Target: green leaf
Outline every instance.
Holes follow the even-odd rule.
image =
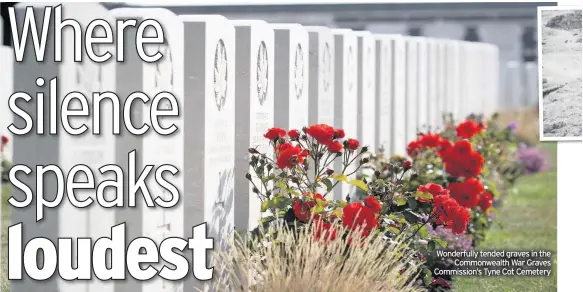
[[[322,180],[322,181],[326,187],[328,192],[332,190],[333,186],[332,182],[327,178],[325,179]]]
[[[397,206],[405,206],[403,205],[407,204],[407,200],[406,198],[401,196],[402,197],[398,197],[397,200]]]
[[[415,230],[418,229],[419,229],[418,234],[424,239],[428,237],[429,235],[428,231],[426,226],[421,226],[421,228],[419,224],[418,223],[416,227],[415,225]]]
[[[429,241],[428,244],[428,248],[430,251],[434,251],[436,246],[436,245],[435,241],[431,240],[433,241]]]
[[[448,243],[439,238],[433,238],[432,241],[433,241],[439,245],[443,248],[447,248],[448,244]]]
[[[358,180],[352,180],[347,182],[350,184],[356,186],[366,192],[368,192],[368,187],[364,181]]]
[[[340,181],[344,181],[344,182],[348,180],[347,176],[342,174],[332,174],[331,176],[330,174],[330,178]]]
[[[400,230],[398,228],[392,227],[388,227],[387,230],[397,235],[400,234]]]
[[[423,278],[425,285],[429,286],[431,284],[432,280],[432,273],[430,269],[428,267],[424,266],[423,265],[424,279]]]
[[[417,192],[416,194],[417,198],[425,200],[431,200],[433,199],[433,195],[431,193],[427,192]]]
[[[422,218],[421,215],[418,214],[410,210],[406,210],[401,214],[403,214],[406,220],[410,223],[416,223],[421,222]]]
[[[268,201],[264,201],[261,205],[261,210],[259,211],[264,212],[265,212],[269,209],[271,200],[266,200]]]
[[[411,197],[407,197],[408,205],[411,209],[416,209],[418,205],[417,206],[417,202],[415,198]]]

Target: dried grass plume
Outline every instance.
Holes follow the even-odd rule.
[[[215,276],[210,285],[212,291],[263,292],[351,292],[360,291],[364,292],[381,291],[393,292],[400,291],[414,292],[423,290],[414,284],[414,278],[419,268],[413,259],[414,254],[404,249],[404,245],[399,242],[389,243],[380,237],[347,246],[340,236],[324,245],[323,239],[330,237],[324,234],[319,241],[314,238],[312,228],[305,227],[295,232],[289,228],[281,225],[275,225],[262,232],[267,237],[262,240],[250,240],[246,243],[241,239],[231,240],[226,251],[218,251],[212,256],[215,269]],[[357,233],[353,233],[351,237],[360,238]]]

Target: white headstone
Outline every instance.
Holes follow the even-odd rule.
[[[405,37],[406,47],[406,112],[406,139],[407,143],[417,139],[419,106],[418,99],[419,84],[418,59],[418,43],[414,37]]]
[[[373,35],[367,31],[360,31],[356,33],[358,40],[358,79],[357,114],[358,138],[362,144],[368,146],[370,153],[378,153],[378,145],[376,145],[375,127],[376,125],[375,113],[376,109],[375,96],[376,88],[375,65],[376,61],[375,54],[375,40]]]
[[[460,96],[462,88],[460,71],[460,41],[448,41],[447,45],[448,63],[448,71],[447,75],[449,79],[447,83],[448,87],[447,88],[448,102],[446,108],[446,112],[449,116],[450,113],[456,121],[465,118],[460,116],[459,106]]]
[[[334,63],[335,73],[334,84],[335,102],[334,123],[336,127],[344,129],[347,138],[357,138],[357,87],[358,49],[357,36],[352,30],[346,29],[333,29],[335,44]],[[333,199],[344,199],[350,192],[349,185],[341,183],[336,186]],[[337,159],[334,170],[338,173],[342,172],[341,161]],[[347,173],[352,172],[353,168],[348,168]]]
[[[83,62],[73,62],[73,31],[65,29],[62,36],[62,62],[56,63],[53,55],[55,44],[54,35],[50,33],[46,43],[47,52],[43,62],[37,62],[32,41],[26,43],[23,62],[14,63],[14,92],[24,92],[33,97],[32,102],[20,103],[19,107],[30,115],[38,128],[39,123],[36,111],[38,103],[37,92],[44,93],[44,134],[36,134],[36,127],[27,135],[14,137],[14,163],[26,165],[34,170],[37,165],[56,165],[61,169],[65,177],[73,167],[83,165],[90,168],[94,175],[95,186],[104,180],[98,169],[102,166],[115,163],[115,139],[112,133],[112,109],[109,101],[101,103],[100,121],[100,136],[92,135],[93,127],[92,119],[87,116],[80,116],[69,120],[72,128],[79,128],[84,124],[87,128],[83,134],[75,136],[66,133],[62,123],[57,121],[56,128],[59,135],[49,135],[49,99],[56,100],[59,105],[69,96],[73,101],[69,104],[69,110],[80,110],[82,105],[77,96],[68,94],[72,92],[78,92],[84,95],[88,102],[84,107],[92,112],[92,92],[116,92],[115,81],[115,55],[107,63],[93,63],[82,49]],[[80,201],[91,198],[95,201],[87,208],[76,208],[65,199],[57,208],[45,209],[43,221],[36,222],[35,208],[12,208],[12,224],[23,223],[23,243],[35,237],[43,237],[57,244],[57,238],[78,238],[89,237],[95,239],[109,235],[114,224],[114,214],[96,204],[95,190],[81,190],[77,189],[74,196]],[[66,281],[56,277],[46,281],[32,281],[26,275],[24,281],[12,281],[12,291],[23,292],[58,291],[114,291],[112,282],[103,282],[94,278],[90,281]],[[63,19],[75,19],[84,31],[90,23],[96,19],[103,19],[111,24],[113,21],[104,7],[94,3],[65,3],[61,5]],[[15,6],[16,22],[20,28],[24,22],[24,12],[27,7],[33,7],[36,22],[40,24],[46,4],[20,3]],[[54,198],[57,188],[57,180],[53,178],[44,180],[44,195],[34,188],[33,193],[50,200]],[[20,177],[20,181],[29,186],[37,186],[34,175]],[[57,78],[58,96],[50,96],[50,80]],[[82,251],[79,255],[74,248],[72,262],[90,260]],[[12,194],[19,201],[23,199],[24,193],[14,186]],[[94,45],[96,51],[110,50],[114,45]],[[86,175],[77,173],[76,182],[88,182]],[[14,125],[18,128],[24,128],[23,120],[15,118]],[[105,36],[104,31],[96,28],[94,35],[101,37]],[[113,192],[111,189],[106,191],[106,198],[110,199]],[[44,79],[37,84],[37,78]],[[36,204],[37,196],[31,204]]]
[[[439,72],[437,76],[438,78],[438,96],[439,94],[438,117],[439,121],[438,125],[443,128],[444,124],[444,116],[447,112],[447,108],[449,101],[451,97],[448,92],[449,86],[448,84],[449,80],[449,76],[448,76],[450,64],[449,60],[450,60],[448,52],[449,52],[447,42],[439,38],[437,42],[438,50],[438,70]]]
[[[189,200],[185,183],[191,180],[188,172],[185,168],[189,161],[185,151],[184,142],[188,133],[194,132],[187,125],[189,111],[184,108],[185,102],[184,81],[185,59],[184,26],[178,16],[168,10],[159,8],[121,8],[110,11],[117,20],[134,19],[140,22],[150,19],[154,19],[162,26],[164,44],[149,44],[144,47],[146,53],[151,56],[159,52],[164,56],[156,62],[148,63],[134,56],[127,65],[137,68],[135,74],[140,74],[142,78],[131,79],[134,90],[141,90],[153,100],[155,96],[162,92],[169,92],[174,95],[178,103],[179,116],[162,120],[161,127],[167,128],[174,124],[178,129],[174,134],[164,136],[157,133],[152,129],[140,137],[140,150],[136,149],[138,165],[153,165],[157,167],[166,164],[175,166],[180,172],[176,175],[167,177],[168,182],[176,186],[182,196],[178,206],[170,209],[160,207],[150,208],[143,205],[137,209],[132,218],[124,218],[130,214],[118,216],[118,220],[129,219],[127,229],[131,231],[129,238],[133,240],[137,236],[150,238],[159,244],[167,237],[189,237],[192,233],[185,233],[184,214],[191,214],[183,209]],[[163,280],[160,276],[145,282],[131,281],[115,284],[120,285],[119,289],[140,289],[144,291],[173,291],[182,287],[182,283]],[[172,199],[169,191],[156,183],[155,176],[151,176],[146,179],[150,192],[165,201]],[[149,121],[151,101],[140,109],[136,108],[134,114],[141,115],[142,121]],[[121,67],[118,71],[120,90],[124,91],[128,89],[121,85],[130,82],[127,78],[126,68]],[[171,110],[175,108],[168,99],[164,99],[158,105],[159,109]],[[127,40],[124,42],[126,51],[134,51],[135,42]],[[146,36],[153,37],[159,34],[151,27],[143,32]],[[156,267],[161,268],[164,263],[162,260]]]
[[[523,83],[524,77],[523,73],[522,64],[516,61],[511,61],[506,63],[506,80],[505,84],[506,88],[506,94],[503,106],[507,108],[517,108],[523,105],[523,100],[524,90]]]
[[[235,111],[237,104],[235,92],[236,65],[235,58],[236,33],[234,27],[225,17],[216,15],[201,16],[195,15],[181,15],[180,19],[184,22],[184,51],[189,53],[185,55],[185,103],[184,107],[186,132],[184,140],[185,150],[185,165],[189,166],[185,171],[186,178],[184,196],[184,233],[188,236],[192,236],[192,227],[207,222],[209,226],[209,235],[215,239],[215,248],[225,248],[223,239],[231,233],[234,227],[235,202],[234,197],[235,137]],[[190,275],[184,282],[184,291],[190,292],[197,291],[204,286],[208,288],[208,283],[197,281]],[[192,258],[192,253],[188,252],[188,257]],[[257,50],[253,55],[257,56]]]
[[[273,151],[270,147],[268,140],[263,137],[267,130],[274,126],[274,33],[267,22],[260,20],[230,21],[235,26],[236,34],[235,92],[237,96],[236,100],[235,123],[235,144],[239,146],[235,148],[235,188],[237,192],[235,199],[235,227],[239,230],[249,231],[257,227],[260,218],[261,200],[253,191],[254,185],[264,193],[260,179],[255,176],[255,172],[249,166],[250,156],[247,148],[254,148],[265,154],[269,154]],[[253,176],[253,183],[249,182],[246,177],[247,172]]]
[[[376,140],[375,144],[382,148],[384,155],[390,156],[393,152],[391,145],[393,132],[392,116],[393,98],[392,92],[394,88],[392,67],[394,66],[393,57],[393,48],[391,35],[375,35],[375,52],[377,59],[375,63],[375,83],[377,84],[375,92],[375,102],[376,106],[375,115],[376,119],[375,124],[375,134]]]
[[[393,83],[392,89],[393,105],[391,112],[392,136],[392,144],[393,154],[406,155],[407,140],[406,131],[407,131],[406,124],[407,120],[406,109],[406,89],[407,85],[406,74],[406,42],[404,37],[400,36],[393,36],[391,41],[393,55],[392,53],[391,64],[395,64],[391,68],[391,72]]]
[[[275,104],[275,126],[286,130],[293,129],[301,130],[302,127],[308,126],[308,111],[309,81],[308,77],[309,57],[309,37],[308,33],[304,27],[298,24],[270,24],[271,28],[274,29],[274,36],[275,54],[274,61],[275,69],[274,82],[275,90],[274,94]]]
[[[471,112],[472,104],[478,101],[475,93],[468,95],[471,91],[473,81],[471,77],[472,75],[471,64],[472,60],[470,56],[471,48],[471,43],[464,41],[459,41],[459,50],[457,54],[459,60],[458,64],[458,68],[459,72],[457,76],[460,78],[457,81],[457,85],[460,91],[460,96],[464,97],[464,102],[457,103],[457,110],[458,114],[456,117],[459,119],[465,119],[469,114]]]
[[[414,39],[418,45],[418,82],[417,80],[418,87],[417,92],[418,110],[417,119],[418,127],[421,132],[427,132],[427,127],[432,126],[429,116],[429,77],[430,76],[428,63],[429,59],[429,46],[428,39],[424,37],[415,37]]]
[[[428,118],[429,124],[432,132],[436,132],[436,130],[440,125],[441,122],[440,103],[439,84],[438,84],[440,76],[439,65],[439,40],[432,38],[428,40]]]
[[[526,95],[526,105],[529,106],[538,105],[538,66],[536,62],[529,62],[524,64],[526,89],[527,94]]]
[[[309,124],[322,124],[334,125],[334,76],[335,72],[334,67],[334,38],[330,29],[326,27],[310,26],[305,26],[309,34]]]

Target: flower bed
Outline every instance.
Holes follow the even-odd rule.
[[[439,133],[419,133],[418,139],[408,144],[408,157],[395,155],[389,157],[381,153],[371,153],[367,146],[361,147],[359,141],[347,137],[343,130],[322,124],[287,131],[276,128],[270,129],[264,136],[271,141],[273,153],[260,153],[255,148],[249,149],[251,155],[250,164],[253,171],[246,176],[251,182],[259,181],[252,191],[261,198],[263,217],[260,227],[252,232],[253,238],[261,243],[274,242],[274,235],[268,236],[262,231],[275,224],[298,231],[312,230],[314,242],[325,245],[340,238],[347,247],[353,247],[355,241],[382,239],[388,244],[400,243],[406,251],[416,253],[414,266],[419,268],[414,280],[418,287],[431,291],[449,290],[452,286],[451,278],[431,275],[432,268],[451,265],[447,260],[434,257],[434,249],[471,249],[484,239],[487,231],[495,220],[496,208],[504,197],[504,192],[524,170],[516,156],[517,140],[513,132],[514,125],[499,129],[491,118],[489,122],[478,116],[472,116],[456,126],[451,120],[445,120],[445,130]],[[342,195],[345,199],[331,199],[338,184],[350,184],[355,190]],[[409,257],[402,260],[412,261]]]

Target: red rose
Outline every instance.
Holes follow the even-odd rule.
[[[412,162],[408,160],[405,160],[402,165],[402,167],[406,170],[410,169],[412,166]]]
[[[433,198],[437,197],[438,196],[448,196],[449,194],[449,190],[443,188],[441,185],[433,183],[428,183],[424,185],[420,185],[417,190],[417,191],[432,194]],[[418,197],[418,201],[423,202],[427,202],[431,200],[426,200]]]
[[[358,202],[355,202],[348,205],[343,208],[343,214],[342,223],[348,228],[353,231],[358,229],[362,229],[362,232],[368,235],[371,230],[376,227],[378,223],[374,214],[372,210],[366,207],[362,204]]]
[[[322,195],[317,193],[318,194],[304,194],[304,199],[303,201],[297,198],[293,206],[294,214],[299,220],[304,222],[308,222],[312,216],[311,212],[311,208],[317,205],[317,200],[325,201]]]
[[[452,149],[452,145],[450,141],[446,139],[442,139],[439,143],[437,147],[437,152],[439,156],[443,159],[446,154],[447,153]]]
[[[3,135],[1,138],[1,143],[3,144],[7,144],[9,142],[9,138],[8,137]]]
[[[286,131],[280,128],[270,128],[264,136],[266,138],[270,140],[276,140],[280,138],[285,137],[286,133]]]
[[[367,196],[363,201],[364,205],[375,213],[378,214],[381,212],[381,205],[379,201],[373,196]]]
[[[479,196],[479,200],[478,204],[483,212],[486,212],[492,206],[493,202],[493,197],[491,193],[489,192],[484,192]]]
[[[338,128],[338,129],[335,130],[335,134],[336,138],[343,139],[345,137],[345,133],[343,129]]]
[[[449,184],[448,189],[450,192],[451,197],[455,199],[460,205],[467,208],[471,208],[478,205],[478,200],[480,195],[484,192],[484,188],[481,182],[477,179],[473,178],[469,178],[463,182],[459,183],[458,182]]]
[[[432,133],[429,133],[421,135],[418,141],[422,146],[430,148],[434,148],[438,146],[441,140],[441,136],[438,134]]]
[[[340,142],[336,141],[332,141],[328,146],[328,149],[330,152],[337,153],[342,151],[343,147],[343,146]]]
[[[465,208],[461,206],[452,209],[453,213],[452,211],[450,218],[451,219],[448,223],[449,226],[453,233],[458,234],[463,234],[467,228],[468,225],[470,221],[470,215],[469,211]]]
[[[301,164],[307,156],[308,152],[304,150],[299,146],[292,146],[288,143],[286,143],[279,146],[278,145],[279,155],[277,159],[277,164],[280,169],[289,168],[296,164]]]
[[[419,143],[420,142],[416,140],[409,143],[407,148],[407,152],[409,156],[414,156],[416,153],[418,149],[419,151],[422,147],[423,146]]]
[[[328,241],[335,240],[337,236],[337,228],[336,228],[330,223],[325,222],[320,220],[315,220],[315,225],[313,230],[314,234],[313,235],[315,240],[318,241],[322,239],[324,239],[325,243],[328,243]]]
[[[289,131],[288,130],[288,135],[291,139],[296,140],[299,136],[300,134],[298,130],[293,129]]]
[[[354,139],[348,139],[347,141],[347,145],[348,149],[352,150],[356,150],[359,146],[360,145],[358,140]]]
[[[331,143],[334,137],[335,132],[334,128],[328,125],[324,124],[317,124],[311,126],[306,129],[306,133],[315,139],[319,143],[325,145],[327,145]]]
[[[480,125],[474,121],[472,120],[468,120],[466,121],[461,123],[457,126],[456,131],[457,136],[466,139],[468,139],[472,137],[480,131]]]

